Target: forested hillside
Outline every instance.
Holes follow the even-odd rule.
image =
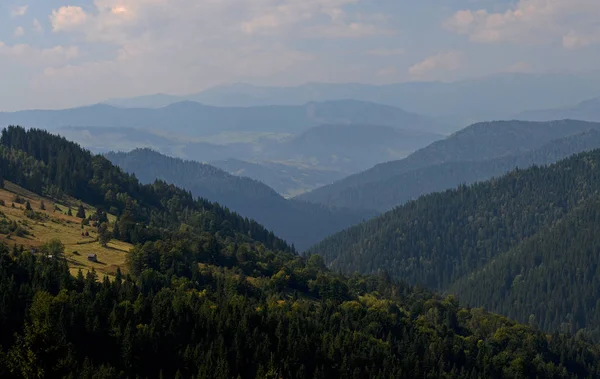
[[[600,330],[597,326],[600,298],[596,290],[594,274],[600,262],[595,240],[587,230],[593,230],[600,183],[600,149],[573,157],[548,167],[537,167],[513,172],[499,179],[425,196],[368,222],[349,229],[327,239],[313,248],[310,252],[322,255],[331,268],[348,272],[372,273],[385,270],[394,277],[442,291],[456,288],[457,297],[466,289],[463,300],[511,314],[525,322],[531,314],[549,330],[558,325],[569,323],[573,332],[585,327],[589,334],[600,340]],[[565,301],[569,294],[575,296]]]
[[[548,335],[536,329],[478,309],[460,308],[453,297],[442,298],[382,276],[344,276],[327,271],[320,256],[299,257],[287,245],[259,226],[208,202],[193,200],[188,192],[160,182],[144,186],[100,156],[94,156],[67,141],[36,130],[10,128],[2,133],[0,163],[3,177],[49,196],[77,195],[98,206],[111,207],[120,218],[110,228],[132,219],[138,233],[124,232],[121,238],[138,239],[128,258],[128,274],[117,273],[114,280],[100,279],[93,273],[72,277],[60,252],[50,257],[17,247],[0,246],[0,377],[7,378],[249,378],[498,378],[594,378],[600,375],[600,346],[556,333]]]
[[[73,143],[44,131],[34,129],[28,130],[18,127],[10,127],[3,130],[0,142],[0,171],[2,177],[33,192],[55,198],[68,195],[95,206],[100,207],[118,217],[117,226],[119,239],[136,244],[158,239],[168,235],[168,228],[179,227],[182,223],[201,230],[209,230],[219,225],[227,225],[230,233],[244,239],[243,235],[251,235],[255,239],[265,243],[268,247],[289,250],[287,244],[255,222],[241,217],[218,205],[204,200],[196,200],[186,191],[160,181],[147,185],[141,185],[135,177],[125,173],[102,156],[92,154]]]
[[[385,211],[426,194],[456,187],[461,184],[467,184],[504,174],[517,167],[526,168],[534,164],[546,164],[555,162],[570,155],[600,147],[600,124],[569,120],[562,121],[540,122],[505,121],[475,124],[441,141],[436,142],[414,153],[402,160],[380,164],[367,171],[350,176],[332,184],[298,196],[298,199],[321,204],[358,209],[369,209]]]
[[[299,249],[303,250],[332,234],[374,216],[375,212],[367,212],[339,209],[330,209],[323,205],[317,205],[295,200],[287,200],[262,183],[248,178],[234,176],[210,165],[168,157],[146,149],[124,153],[108,153],[106,157],[127,172],[134,173],[141,182],[150,183],[158,179],[174,184],[189,191],[194,195],[222,204],[246,217],[256,220]]]

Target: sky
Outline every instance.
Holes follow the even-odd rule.
[[[386,83],[412,81],[452,81],[507,72],[521,72],[537,74],[556,72],[583,72],[600,67],[600,0],[1,0],[0,5],[0,110],[63,108],[99,102],[109,98],[134,96],[157,93],[189,94],[217,85],[240,82],[268,85],[293,85],[309,82],[343,82]]]

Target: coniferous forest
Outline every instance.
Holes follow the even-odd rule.
[[[376,273],[384,269],[392,276],[444,292],[454,293],[466,305],[478,306],[513,317],[517,320],[537,325],[547,332],[559,330],[600,340],[598,277],[599,257],[598,251],[597,215],[600,210],[598,199],[600,150],[577,155],[550,166],[515,171],[501,178],[423,197],[373,220],[349,229],[327,239],[312,249],[312,253],[321,254],[332,268],[346,272]]]
[[[127,256],[127,266],[112,278],[100,277],[94,272],[72,276],[57,243],[50,247],[56,253],[49,257],[15,246],[0,245],[0,378],[594,378],[600,376],[600,348],[583,333],[547,332],[535,322],[519,323],[482,309],[461,307],[455,296],[442,296],[395,278],[395,270],[374,275],[342,275],[328,269],[319,254],[297,255],[296,250],[254,222],[161,181],[144,186],[100,156],[95,156],[62,138],[40,131],[13,127],[4,130],[0,141],[0,167],[3,179],[52,198],[71,195],[117,217],[111,227],[114,237],[135,244]],[[567,227],[571,221],[561,215],[572,208],[588,209],[584,194],[595,191],[583,178],[594,178],[595,157],[593,154],[573,160],[569,176],[558,181],[559,164],[549,172],[539,168],[514,175],[491,186],[505,188],[506,194],[489,198],[507,202],[512,191],[538,193],[524,179],[528,175],[565,184],[542,191],[548,196],[536,203],[517,201],[514,207],[536,210],[535,215],[502,220],[507,248],[517,244],[550,220],[557,220],[553,227]],[[429,201],[451,207],[450,196],[475,205],[476,191],[493,191],[483,185],[435,196]],[[478,224],[476,236],[489,245],[489,256],[500,254],[491,234],[477,217],[468,222]],[[438,282],[422,281],[432,287],[441,288],[454,280],[465,266],[445,264],[450,273]],[[570,196],[566,188],[579,177],[578,193]],[[414,234],[415,246],[427,247],[425,236]],[[595,213],[585,213],[586,225],[593,227]],[[467,253],[471,234],[461,239]],[[427,215],[428,206],[413,204]],[[507,206],[498,216],[515,211]],[[591,233],[572,234],[573,240]],[[425,223],[429,231],[439,227]]]

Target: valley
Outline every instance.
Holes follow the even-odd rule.
[[[439,1],[291,0],[226,1],[162,0],[97,0],[45,1],[3,0],[0,11],[0,379],[600,379],[600,0],[483,0]]]

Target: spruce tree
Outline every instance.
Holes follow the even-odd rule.
[[[84,208],[82,204],[80,204],[76,215],[77,218],[85,219],[86,217],[85,209]]]

